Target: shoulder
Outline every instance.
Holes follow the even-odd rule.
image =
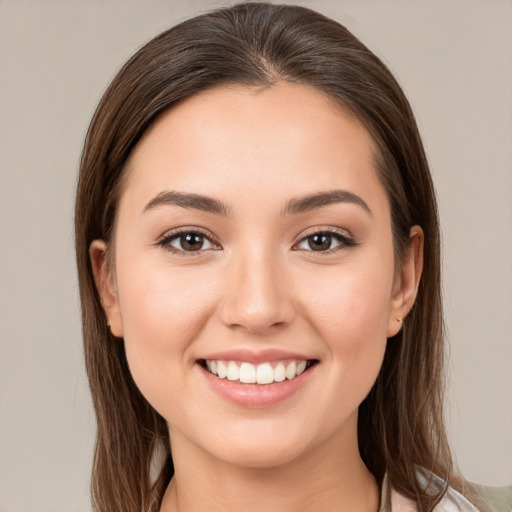
[[[461,494],[450,486],[442,499],[435,508],[433,512],[478,512],[480,511]],[[390,498],[390,506],[387,510],[394,512],[417,512],[417,508],[416,503],[402,495],[393,489],[388,490],[384,490],[384,486],[388,486],[386,476],[383,483],[383,497],[387,494]],[[445,482],[438,477],[424,470],[420,470],[418,473],[420,480],[423,480],[427,492],[435,494],[444,488]],[[387,507],[382,507],[380,511],[385,512]]]
[[[482,507],[489,512],[512,512],[512,485],[502,486],[489,486],[476,484],[472,484],[476,492],[476,497],[479,501],[476,503],[483,503]]]
[[[434,512],[479,512],[477,508],[472,504],[463,496],[455,490],[450,487],[439,504],[435,507]],[[417,508],[415,503],[393,490],[391,492],[391,512],[417,512]]]

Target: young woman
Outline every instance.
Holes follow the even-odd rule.
[[[434,191],[424,151],[409,104],[387,67],[342,25],[301,7],[247,3],[199,16],[168,30],[143,47],[120,71],[105,94],[92,121],[83,152],[76,202],[76,240],[86,360],[98,425],[92,484],[95,511],[278,511],[477,510],[463,495],[468,493],[461,478],[454,478],[442,415],[443,330],[440,279],[439,231]]]

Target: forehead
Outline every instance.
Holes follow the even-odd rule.
[[[220,199],[229,194],[250,190],[281,202],[284,191],[291,196],[332,188],[382,188],[375,171],[373,141],[367,130],[353,115],[336,104],[322,92],[307,86],[284,83],[262,89],[251,89],[238,86],[217,88],[202,92],[184,101],[161,115],[146,132],[132,153],[125,170],[125,193],[136,190],[138,196],[151,197],[165,189],[178,190],[216,196]]]

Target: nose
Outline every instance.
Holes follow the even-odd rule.
[[[284,264],[275,254],[259,250],[245,250],[242,254],[234,255],[229,267],[226,277],[223,299],[219,308],[221,320],[226,326],[253,334],[263,335],[268,334],[291,323],[295,317],[296,309],[293,298],[293,287]]]

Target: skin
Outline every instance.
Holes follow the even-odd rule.
[[[202,92],[162,115],[148,130],[130,157],[116,223],[114,265],[107,265],[104,241],[92,242],[90,253],[97,284],[114,336],[123,337],[131,372],[142,393],[168,423],[176,473],[164,498],[162,511],[330,511],[377,511],[379,501],[377,484],[360,458],[357,446],[357,410],[378,375],[388,338],[397,333],[415,298],[421,273],[423,232],[416,226],[412,228],[410,249],[402,268],[395,268],[389,201],[374,167],[374,145],[368,132],[353,116],[339,109],[317,90],[302,86],[280,83],[262,90],[227,87]],[[269,348],[290,350],[319,361],[296,394],[279,403],[264,407],[242,407],[220,396],[208,386],[197,360],[207,354],[235,348],[257,351]],[[224,203],[226,215],[168,204],[145,208],[154,198],[166,191],[199,194]],[[362,199],[370,211],[355,202],[343,201],[297,213],[282,214],[290,200],[330,190],[345,190]],[[159,246],[162,238],[182,226],[210,237],[199,251],[182,251],[178,238]],[[333,237],[328,250],[313,251],[309,244],[311,234],[333,230],[355,242],[353,246]]]

